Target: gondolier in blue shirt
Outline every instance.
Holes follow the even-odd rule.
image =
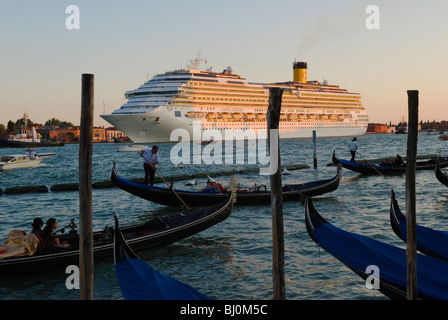
[[[355,157],[358,145],[357,139],[355,136],[350,143],[349,145],[349,149],[351,154],[351,162],[355,162]]]
[[[154,167],[158,164],[159,160],[158,148],[155,144],[151,149],[143,149],[140,153],[140,154],[144,159],[145,180],[145,184],[149,184],[149,185],[153,186],[156,167]]]

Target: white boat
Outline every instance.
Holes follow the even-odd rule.
[[[265,120],[255,115],[266,114],[269,103],[269,91],[271,87],[279,87],[283,89],[282,102],[282,116],[279,126],[279,138],[311,138],[315,130],[318,137],[353,136],[364,135],[367,129],[368,117],[359,93],[352,93],[335,85],[331,85],[326,82],[307,81],[307,62],[293,62],[293,81],[267,84],[251,83],[233,72],[233,68],[229,67],[218,74],[210,69],[206,71],[199,70],[200,58],[196,58],[187,68],[156,75],[137,89],[125,92],[127,102],[110,114],[102,114],[102,118],[124,133],[136,143],[167,142],[179,141],[176,135],[180,131],[188,133],[190,141],[197,142],[202,141],[202,133],[206,130],[219,130],[225,139],[235,139],[227,132],[248,131],[257,136],[259,132],[266,132],[267,124]],[[334,115],[331,119],[328,114]]]
[[[34,159],[29,159],[31,158],[27,155],[5,155],[0,157],[0,171],[1,171],[18,168],[25,168],[34,167],[40,164],[42,160],[41,158],[37,157]]]
[[[197,185],[197,180],[194,178],[186,182],[186,186],[193,186]]]
[[[49,152],[47,153],[36,153],[37,156],[42,159],[46,158],[50,158],[56,155],[56,153],[54,152]]]
[[[148,149],[148,146],[144,145],[130,145],[128,146],[122,146],[117,148],[117,151],[122,152],[130,152],[141,151],[143,149]]]

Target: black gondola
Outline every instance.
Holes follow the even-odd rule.
[[[162,205],[178,207],[182,204],[173,191],[168,188],[148,185],[121,178],[116,172],[114,163],[111,175],[111,181],[118,187],[123,190],[139,197]],[[341,177],[341,166],[337,166],[337,175],[330,179],[321,180],[299,184],[289,184],[282,187],[283,201],[301,201],[305,195],[312,197],[333,191],[338,188]],[[177,195],[190,207],[207,206],[215,204],[228,196],[228,193],[212,193],[174,189]],[[271,194],[269,190],[260,188],[252,192],[246,192],[242,190],[237,190],[237,204],[251,205],[256,204],[266,204],[271,202]]]
[[[145,223],[124,227],[121,230],[129,245],[135,252],[151,248],[165,246],[189,237],[213,226],[229,217],[232,211],[237,192],[233,191],[220,203],[210,207],[201,208],[178,214],[166,216],[159,216],[150,220]],[[58,235],[61,241],[67,241],[70,247],[54,247],[39,255],[12,257],[2,259],[0,254],[0,278],[29,273],[33,273],[57,267],[65,269],[68,265],[73,264],[77,265],[79,261],[79,236],[76,232]],[[95,260],[113,256],[114,228],[106,228],[93,234],[93,252]],[[233,177],[231,185],[235,187],[236,177]]]
[[[378,267],[379,277],[373,280],[379,283],[378,290],[391,299],[407,299],[406,279],[407,271],[406,250],[391,245],[374,239],[337,228],[324,219],[316,210],[310,198],[305,198],[305,215],[306,227],[309,235],[318,245],[336,258],[364,280],[371,281],[374,275],[368,271],[372,265]],[[418,299],[437,299],[444,300],[448,299],[448,276],[446,272],[448,266],[448,262],[443,260],[418,254],[417,261]]]
[[[441,171],[441,167],[439,161],[440,163],[440,157],[437,161],[435,171],[436,178],[443,184],[448,187],[448,175]]]
[[[115,222],[114,245],[114,262],[116,275],[123,295],[126,300],[209,300],[209,298],[189,285],[161,273],[154,269],[139,258],[129,246],[124,237],[119,226],[118,217],[114,215]]]
[[[393,163],[387,162],[375,164],[376,163],[368,163],[354,162],[342,159],[338,159],[335,155],[335,150],[332,157],[332,162],[335,164],[342,164],[342,167],[359,173],[366,174],[378,174],[378,172],[382,174],[402,174],[406,172],[406,164],[399,166],[394,165]],[[416,170],[435,170],[437,161],[433,158],[416,162]],[[448,157],[441,157],[439,162],[440,167],[448,167]]]
[[[448,233],[444,231],[439,231],[416,224],[417,244],[417,250],[427,255],[448,261]],[[390,216],[390,220],[393,231],[397,236],[405,242],[407,241],[407,222],[406,217],[399,208],[395,195],[395,193],[392,189],[391,193]]]

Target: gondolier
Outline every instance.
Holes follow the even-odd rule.
[[[355,162],[355,157],[358,146],[357,138],[355,136],[350,143],[349,145],[349,149],[351,154],[351,162]]]
[[[145,180],[145,184],[150,185],[153,186],[155,173],[156,168],[154,167],[158,164],[159,160],[158,148],[155,144],[151,149],[141,149],[143,150],[139,153],[144,159]]]

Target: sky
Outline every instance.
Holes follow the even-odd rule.
[[[448,120],[448,96],[446,92],[448,68],[448,18],[448,0],[368,0],[307,0],[228,0],[224,1],[208,0],[126,0],[81,0],[0,0],[0,125],[20,119],[25,111],[33,122],[42,123],[52,118],[80,125],[82,73],[94,74],[95,105],[94,126],[110,126],[99,116],[119,108],[125,101],[124,92],[138,87],[156,74],[186,67],[199,51],[207,63],[203,68],[213,67],[216,72],[232,66],[235,72],[250,81],[266,83],[292,80],[292,64],[295,60],[308,62],[308,80],[326,81],[360,94],[369,116],[369,122],[394,124],[408,119],[408,90],[419,90],[419,121]],[[66,27],[74,25],[74,12],[65,10],[72,5],[78,6],[79,13],[79,29]],[[370,5],[376,5],[376,11],[365,11]]]

